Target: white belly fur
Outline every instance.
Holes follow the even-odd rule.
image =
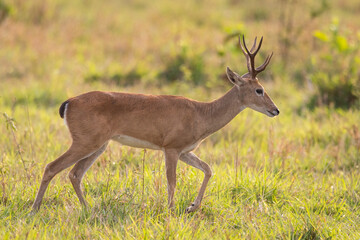
[[[124,145],[132,147],[141,148],[146,148],[156,150],[163,150],[165,149],[161,147],[147,141],[146,141],[129,136],[125,135],[118,135],[114,137],[113,136],[112,140],[116,141]],[[186,153],[191,151],[195,149],[201,142],[202,141],[198,141],[193,144],[186,147],[180,152],[182,153]]]
[[[124,135],[118,135],[114,137],[113,136],[112,140],[116,141],[124,145],[125,145],[138,148],[145,148],[157,150],[163,150],[163,148],[147,141],[141,140],[130,136]]]
[[[181,152],[181,153],[185,153],[190,152],[198,147],[198,146],[201,142],[200,140],[199,142],[195,142],[195,143],[184,148]]]

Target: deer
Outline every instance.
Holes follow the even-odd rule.
[[[94,162],[105,150],[110,140],[116,141],[124,145],[137,148],[160,150],[164,152],[168,197],[168,207],[174,210],[174,195],[176,183],[176,169],[179,160],[202,171],[204,176],[199,192],[195,200],[185,211],[189,213],[195,211],[200,207],[208,182],[212,175],[212,171],[209,165],[196,156],[193,152],[208,136],[222,128],[243,110],[249,108],[271,117],[279,115],[279,110],[259,82],[257,75],[267,67],[273,55],[268,55],[263,64],[255,68],[255,57],[262,45],[263,36],[257,46],[255,38],[252,48],[248,50],[243,35],[242,42],[239,36],[239,44],[246,58],[248,72],[241,76],[227,67],[226,74],[233,87],[223,96],[210,102],[201,102],[180,96],[164,95],[155,95],[113,92],[92,91],[70,98],[61,104],[59,111],[60,117],[63,118],[72,138],[72,143],[68,150],[55,160],[46,165],[38,192],[32,207],[33,212],[39,210],[44,194],[51,180],[61,171],[74,165],[68,175],[79,201],[84,207],[88,205],[83,196],[81,188],[81,182],[84,175]]]

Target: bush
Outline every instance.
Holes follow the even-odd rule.
[[[91,72],[85,76],[84,80],[88,83],[98,82],[102,82],[108,84],[115,84],[119,86],[129,86],[140,83],[142,79],[147,74],[143,69],[135,68],[134,68],[129,71],[124,73],[120,71],[115,72],[111,73],[106,72],[102,73],[94,71]]]
[[[0,0],[0,24],[6,19],[10,12],[10,7],[4,3],[4,2]]]
[[[165,81],[169,83],[180,80],[181,81],[186,81],[198,85],[204,82],[206,78],[206,75],[204,71],[204,60],[202,54],[197,53],[193,52],[190,52],[186,46],[182,46],[180,52],[175,55],[169,59],[165,65],[164,70],[159,73],[159,77]]]
[[[351,45],[349,36],[342,33],[339,28],[339,24],[337,20],[334,20],[329,29],[325,31],[318,30],[314,32],[314,36],[318,42],[316,47],[320,50],[318,55],[311,56],[311,73],[310,77],[312,82],[316,87],[316,92],[313,96],[310,102],[310,107],[323,104],[341,108],[348,108],[358,103],[360,95],[360,70],[359,43],[360,37],[359,33],[356,40]]]

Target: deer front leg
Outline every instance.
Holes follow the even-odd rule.
[[[173,201],[176,184],[176,170],[177,164],[179,157],[179,153],[175,150],[165,150],[165,161],[166,173],[168,185],[168,202],[169,208],[173,208],[174,206],[174,199]]]
[[[193,203],[186,210],[187,214],[194,211],[198,208],[200,207],[203,196],[209,180],[212,175],[212,172],[208,164],[199,159],[194,153],[190,152],[189,153],[185,153],[180,155],[180,160],[204,172],[205,176],[203,180],[202,184],[197,197]]]

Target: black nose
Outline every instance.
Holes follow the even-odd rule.
[[[272,111],[271,112],[269,111],[273,116],[275,116],[279,115],[280,112],[277,108]]]

